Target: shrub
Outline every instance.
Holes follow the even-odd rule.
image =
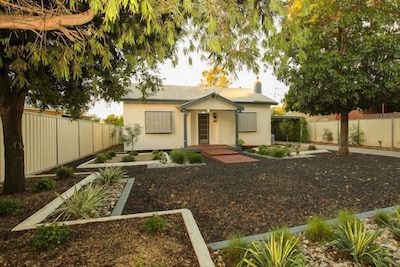
[[[49,191],[54,189],[54,181],[50,178],[44,177],[46,178],[42,178],[35,182],[35,183],[33,186],[33,192],[36,192]]]
[[[364,136],[364,132],[359,130],[356,126],[353,125],[349,135],[350,144],[353,145],[361,145],[363,144],[365,140]]]
[[[62,166],[56,170],[56,175],[59,179],[63,179],[72,178],[74,177],[74,173],[72,168],[68,166]]]
[[[317,150],[316,146],[314,145],[309,145],[308,148],[308,150]]]
[[[305,262],[303,254],[297,250],[298,240],[294,238],[287,238],[285,232],[281,231],[280,233],[272,234],[269,237],[266,241],[254,242],[251,244],[250,248],[246,249],[244,256],[238,266],[258,266],[290,267],[293,266],[305,266]]]
[[[301,146],[301,143],[294,143],[290,146],[295,150],[296,155],[299,155]]]
[[[148,218],[144,220],[143,225],[142,225],[145,232],[149,234],[154,235],[164,229],[168,224],[168,223],[167,219],[164,218],[157,215],[153,215],[153,216]]]
[[[396,240],[400,240],[400,212],[399,208],[393,213],[395,214],[390,214],[393,216],[391,216],[388,214],[385,215],[387,216],[380,216],[379,219],[383,225],[385,225],[394,236],[394,237]],[[386,219],[386,223],[385,221]]]
[[[355,217],[354,213],[349,210],[345,209],[343,209],[338,211],[337,218],[338,222],[343,223],[352,222],[356,220],[356,215]]]
[[[131,162],[135,161],[135,157],[131,155],[126,155],[122,157],[121,161],[124,162]]]
[[[57,223],[53,223],[53,224],[46,226],[43,225],[38,227],[36,230],[35,235],[32,242],[32,246],[35,248],[43,249],[52,250],[58,245],[66,241],[67,240],[70,233],[69,229],[63,225]]]
[[[190,151],[189,150],[186,154],[186,157],[190,164],[202,163],[203,161],[203,156],[201,154]]]
[[[248,148],[246,151],[246,152],[251,153],[256,153],[256,150],[253,148]]]
[[[336,247],[341,253],[345,253],[355,261],[358,265],[365,266],[371,264],[374,266],[386,266],[393,261],[384,254],[382,249],[375,241],[383,231],[377,231],[370,234],[361,221],[357,220],[352,221],[342,222],[337,223],[334,227],[333,241],[329,243],[328,247]]]
[[[99,181],[103,184],[110,184],[114,183],[119,182],[126,173],[126,172],[122,170],[122,168],[114,166],[110,166],[102,169],[99,169],[99,176],[95,179]]]
[[[185,155],[185,151],[184,151],[181,149],[175,149],[170,152],[170,156],[172,161],[178,164],[183,164],[185,161],[186,156]]]
[[[112,158],[116,156],[116,152],[112,150],[109,150],[107,153],[108,156]]]
[[[230,236],[227,247],[223,248],[220,253],[223,257],[224,260],[228,267],[229,266],[236,266],[243,258],[245,253],[245,249],[249,248],[249,244],[244,241],[243,242],[242,236],[238,235],[236,235],[231,237]]]
[[[108,158],[107,155],[103,154],[97,154],[95,159],[95,163],[104,163],[106,162]]]
[[[272,157],[278,158],[282,158],[282,157],[290,155],[290,151],[289,149],[285,147],[283,148],[277,147],[273,147],[273,148],[269,150],[269,155]]]
[[[20,208],[20,204],[18,201],[10,199],[0,199],[0,216],[4,216],[12,214],[15,211],[19,208]]]
[[[160,160],[163,154],[163,152],[161,151],[155,150],[153,151],[152,152],[152,160]]]
[[[63,198],[64,204],[54,211],[53,214],[58,216],[56,220],[61,217],[63,220],[78,219],[86,219],[93,218],[101,216],[100,215],[101,208],[108,205],[108,199],[109,193],[106,187],[97,185],[94,185],[90,183],[80,190],[78,191],[75,186],[74,194],[68,199]],[[56,194],[60,197],[62,196]]]
[[[138,155],[138,152],[136,151],[131,151],[130,150],[129,155],[133,157]]]
[[[331,228],[326,221],[326,220],[318,216],[313,216],[312,218],[308,220],[307,229],[306,227],[305,233],[306,237],[312,241],[316,242],[317,241],[329,241],[332,235],[332,230]]]
[[[330,142],[334,140],[332,131],[328,129],[323,129],[324,133],[323,134],[323,141],[327,143],[328,142]]]
[[[379,225],[382,226],[386,226],[390,224],[391,218],[389,214],[389,213],[381,211],[375,213],[373,217],[375,222]]]

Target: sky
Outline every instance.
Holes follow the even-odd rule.
[[[206,63],[201,61],[200,57],[196,58],[192,54],[193,62],[191,66],[188,62],[188,58],[182,55],[180,59],[179,64],[175,67],[168,61],[160,67],[161,76],[164,80],[164,85],[181,85],[194,86],[199,84],[201,79],[201,72],[210,68]],[[236,88],[240,87],[252,89],[257,76],[262,84],[262,93],[267,96],[278,102],[280,102],[287,90],[286,86],[278,81],[272,74],[270,70],[266,71],[262,68],[259,74],[257,75],[251,72],[243,71],[237,73],[237,79],[231,81],[232,83],[229,87]],[[88,112],[89,115],[95,115],[102,119],[106,118],[109,114],[122,115],[123,111],[122,103],[113,102],[107,105],[104,101],[100,101],[92,108]]]

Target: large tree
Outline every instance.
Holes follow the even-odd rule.
[[[276,33],[271,33],[267,51],[270,53],[267,59],[273,62],[278,77],[289,85],[289,90],[285,97],[285,101],[289,110],[298,111],[315,115],[325,115],[339,113],[341,117],[339,144],[339,155],[348,155],[348,113],[358,108],[367,109],[383,103],[391,103],[399,106],[400,90],[400,31],[398,16],[400,12],[399,0],[372,1],[358,0],[320,0],[316,1],[302,0],[293,0],[288,2],[287,14],[280,21],[280,31]]]
[[[130,76],[135,75],[141,80],[139,88],[144,96],[160,88],[160,80],[156,73],[157,64],[169,57],[177,62],[177,42],[186,37],[187,44],[183,52],[200,52],[203,58],[211,59],[217,65],[221,64],[228,70],[241,69],[243,65],[257,73],[258,69],[256,60],[259,55],[257,34],[261,28],[273,28],[272,17],[279,9],[278,1],[196,0],[67,0],[60,1],[41,0],[0,0],[0,114],[2,119],[5,148],[5,180],[3,193],[14,193],[24,191],[25,187],[24,166],[24,154],[21,130],[21,122],[24,105],[27,99],[42,108],[53,107],[66,108],[76,117],[96,97],[117,101],[123,94]]]

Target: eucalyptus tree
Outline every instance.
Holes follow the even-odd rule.
[[[399,19],[400,9],[399,0],[388,0],[384,1],[374,0],[369,1],[361,0],[320,0],[316,1],[304,0],[293,0],[288,2],[286,15],[280,18],[280,29],[276,32],[270,32],[269,42],[264,45],[267,49],[266,60],[273,63],[275,72],[282,81],[289,85],[289,90],[285,97],[288,110],[298,111],[315,115],[326,115],[336,113],[341,115],[339,150],[339,155],[348,155],[348,113],[358,108],[367,109],[377,106],[383,103],[390,103],[399,107],[400,89],[400,33]]]
[[[198,52],[204,59],[208,58],[230,71],[239,70],[245,67],[256,72],[258,68],[256,60],[260,54],[258,48],[259,39],[254,36],[261,36],[261,29],[273,28],[272,16],[281,10],[278,0],[253,1],[221,0],[64,0],[57,1],[44,0],[0,0],[0,44],[1,48],[0,73],[0,114],[2,119],[5,148],[5,180],[3,193],[23,192],[25,188],[24,165],[24,150],[21,131],[22,114],[25,101],[31,101],[42,108],[53,107],[64,108],[71,111],[74,116],[78,116],[96,96],[108,100],[118,100],[123,94],[129,79],[135,74],[140,81],[139,88],[145,96],[160,88],[161,82],[157,72],[157,65],[169,57],[177,64],[177,45],[185,40],[184,53]]]

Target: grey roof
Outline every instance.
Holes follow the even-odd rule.
[[[193,86],[178,86],[164,85],[162,90],[146,98],[147,101],[174,102],[181,102],[183,103],[201,98],[211,94],[215,93],[235,103],[250,103],[265,104],[276,105],[277,102],[262,94],[254,93],[253,89],[237,88],[216,88]],[[142,96],[140,91],[135,89],[135,85],[131,85],[129,92],[120,99],[125,102],[140,100]]]
[[[189,101],[185,103],[180,106],[180,110],[184,110],[192,105],[203,101],[210,98],[217,98],[224,102],[229,104],[239,110],[244,110],[244,107],[240,105],[235,102],[231,101],[228,99],[214,92],[215,93],[212,93],[203,97],[193,100]]]

